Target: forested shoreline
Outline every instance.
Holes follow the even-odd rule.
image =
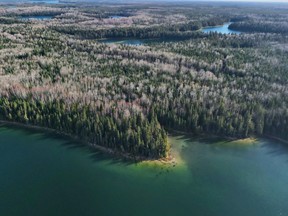
[[[137,8],[132,5],[108,6],[88,6],[84,4],[80,7],[62,6],[20,6],[16,9],[3,9],[0,13],[0,119],[24,124],[49,128],[78,137],[82,140],[135,157],[150,158],[168,158],[170,149],[167,139],[167,129],[179,130],[194,134],[202,134],[233,137],[237,139],[252,136],[272,136],[288,140],[288,75],[287,70],[288,48],[288,37],[282,22],[287,16],[288,7],[275,17],[276,8],[264,7],[241,8],[215,6],[213,10],[207,5],[141,5]],[[103,38],[166,38],[179,39],[171,42],[152,41],[144,46],[106,44],[93,40]],[[237,35],[233,34],[205,33],[198,31],[201,27],[222,24],[228,21],[233,21],[229,28],[251,33]],[[54,15],[50,20],[33,20],[23,21],[18,17],[41,15]],[[124,16],[119,18],[110,18],[113,14]],[[253,26],[260,20],[264,20],[261,25]],[[274,29],[266,26],[274,24]]]
[[[116,152],[127,153],[134,157],[152,158],[165,158],[168,156],[169,148],[165,131],[160,126],[155,115],[149,116],[148,119],[142,117],[141,114],[131,116],[130,118],[124,118],[120,115],[121,121],[115,117],[122,114],[113,109],[110,114],[104,114],[101,106],[95,113],[89,106],[81,107],[75,103],[68,108],[63,101],[54,101],[48,104],[43,103],[27,98],[24,99],[14,98],[9,99],[0,99],[0,119],[8,121],[13,121],[25,124],[54,129],[57,131],[75,136],[85,142],[94,144],[115,150]]]

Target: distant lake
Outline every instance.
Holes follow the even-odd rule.
[[[10,9],[17,8],[17,6],[15,5],[7,5],[9,6],[5,6],[5,7]]]
[[[146,44],[150,42],[160,42],[158,43],[165,42],[180,41],[182,40],[173,39],[175,40],[156,39],[129,39],[124,38],[120,39],[116,38],[115,39],[111,38],[109,39],[104,39],[98,40],[99,42],[106,43],[111,43],[129,45],[136,46]],[[221,26],[207,27],[201,29],[202,32],[206,33],[215,32],[225,34],[239,34],[242,32],[230,30],[228,28],[231,23],[232,22],[229,23],[225,23],[225,24]],[[120,16],[112,16],[110,18],[115,17],[116,19],[119,17],[120,19]]]
[[[114,16],[109,16],[109,18],[116,19],[125,18],[127,16],[112,15]]]
[[[53,16],[39,16],[35,15],[37,16],[24,16],[20,17],[20,19],[25,20],[34,20],[32,19],[36,20],[34,19],[39,20],[49,20],[53,18]]]
[[[0,131],[0,216],[123,216],[187,216],[191,215],[200,216],[286,216],[288,211],[287,199],[288,195],[287,187],[288,177],[288,146],[271,140],[261,139],[256,144],[238,143],[208,138],[199,138],[174,135],[168,138],[178,163],[174,165],[161,165],[153,163],[130,163],[115,159],[98,152],[93,153],[79,143],[52,134],[34,130],[1,126]]]
[[[208,27],[202,28],[202,32],[206,33],[215,32],[225,34],[239,34],[242,32],[236,31],[231,30],[228,28],[231,23],[231,22],[227,23],[223,24],[225,25],[220,26]]]

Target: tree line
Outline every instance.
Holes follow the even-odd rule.
[[[118,112],[116,108],[105,114],[103,112],[103,107],[99,107],[96,111],[88,106],[82,106],[76,103],[68,105],[63,101],[53,101],[46,103],[41,101],[37,101],[31,98],[21,98],[12,97],[8,98],[0,98],[0,119],[17,122],[29,125],[34,125],[54,129],[59,132],[62,132],[74,136],[92,144],[102,146],[120,153],[127,153],[131,156],[135,157],[154,158],[166,158],[169,152],[169,146],[167,140],[167,135],[165,131],[160,125],[157,119],[156,115],[152,114],[145,118],[141,116],[141,113],[136,113],[128,118],[124,117],[123,113]]]

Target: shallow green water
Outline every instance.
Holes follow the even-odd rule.
[[[58,216],[91,216],[133,216],[157,216],[161,215],[172,216],[192,215],[201,216],[222,216],[226,215],[241,216],[266,216],[287,215],[288,209],[287,201],[288,195],[288,148],[284,145],[262,139],[259,144],[251,145],[241,145],[205,140],[192,141],[191,139],[176,136],[170,137],[170,141],[176,150],[178,150],[183,162],[175,166],[161,166],[153,164],[132,164],[110,159],[98,153],[92,153],[85,148],[72,141],[35,131],[14,128],[0,127],[0,216],[44,216],[49,215]]]

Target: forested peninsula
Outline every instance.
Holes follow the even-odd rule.
[[[166,5],[158,4],[128,5],[103,5],[78,3],[58,5],[36,5],[18,4],[16,8],[5,5],[0,6],[0,120],[50,128],[78,138],[90,144],[104,147],[114,151],[143,159],[167,158],[171,149],[167,139],[167,130],[183,131],[194,134],[225,136],[237,139],[252,136],[271,136],[288,140],[288,38],[287,31],[288,7],[274,13],[278,7],[240,7],[215,5],[212,10],[207,5],[199,3]],[[221,25],[227,22],[233,22],[228,28],[245,32],[240,34],[205,33],[201,31],[202,27]],[[150,39],[147,43],[138,46],[100,42],[104,39]],[[39,16],[49,16],[49,19],[38,19]]]

